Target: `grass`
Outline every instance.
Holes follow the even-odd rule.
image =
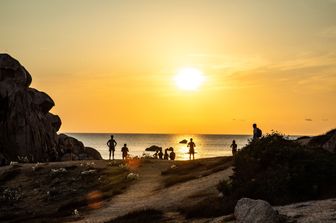
[[[163,177],[163,183],[164,187],[168,187],[195,179],[206,176],[219,171],[226,169],[232,165],[232,157],[224,157],[220,159],[206,159],[202,160],[184,161],[177,164],[175,168],[169,168],[161,172],[161,174]]]
[[[117,218],[111,221],[105,222],[108,223],[154,223],[161,222],[161,221],[163,218],[163,212],[158,210],[152,209],[145,209],[143,210],[138,210],[127,214],[123,216]]]
[[[73,216],[73,212],[76,208],[81,213],[92,209],[99,208],[104,200],[107,200],[120,193],[131,184],[131,180],[127,179],[128,169],[117,166],[117,164],[112,166],[108,165],[104,168],[98,168],[94,166],[82,165],[77,164],[65,167],[66,171],[52,174],[51,169],[56,168],[50,165],[42,166],[34,171],[30,168],[25,169],[21,168],[8,171],[0,176],[3,188],[16,188],[19,184],[22,191],[22,199],[16,202],[6,202],[6,204],[0,206],[0,221],[5,221],[10,220],[14,222],[17,221],[41,222],[47,219],[55,219],[47,221],[58,222],[64,218],[71,221],[74,218],[79,218]],[[95,170],[95,172],[85,175],[81,173],[88,170]]]

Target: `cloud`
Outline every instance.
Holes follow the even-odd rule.
[[[310,121],[308,122],[314,121],[312,119],[308,118],[306,118],[305,121]]]
[[[272,84],[274,87],[279,86],[284,87],[294,92],[335,92],[336,86],[336,53],[311,53],[302,53],[291,59],[269,63],[254,69],[241,70],[233,73],[229,76],[232,81],[239,82],[239,84],[233,84],[233,86],[246,87],[263,87],[266,85]]]
[[[330,26],[332,27],[328,27],[322,30],[319,34],[319,36],[326,38],[336,38],[336,26]],[[336,3],[336,0],[335,1]]]
[[[234,121],[245,122],[247,120],[243,119],[239,119],[233,118],[232,121]]]

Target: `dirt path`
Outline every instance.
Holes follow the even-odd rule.
[[[142,164],[137,171],[140,175],[138,180],[123,193],[114,197],[112,200],[105,204],[103,208],[97,210],[86,216],[78,222],[104,222],[126,214],[139,209],[149,208],[153,208],[166,211],[174,211],[181,203],[190,202],[196,202],[200,199],[201,195],[205,196],[210,193],[216,193],[216,186],[219,181],[229,177],[232,173],[231,167],[208,176],[178,184],[167,188],[161,189],[162,180],[161,171],[170,167],[173,163],[173,161],[158,161],[160,160]]]

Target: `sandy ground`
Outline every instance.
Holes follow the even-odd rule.
[[[214,173],[210,175],[175,185],[168,188],[162,188],[162,180],[161,171],[171,167],[173,165],[180,161],[152,160],[144,163],[134,170],[134,172],[140,174],[137,182],[132,185],[123,193],[114,197],[101,208],[83,216],[84,218],[77,222],[104,222],[126,214],[139,209],[152,208],[165,211],[166,212],[173,212],[182,204],[187,202],[189,203],[196,202],[203,198],[211,194],[216,196],[217,194],[216,186],[219,181],[229,177],[232,173],[232,169],[230,168]]]

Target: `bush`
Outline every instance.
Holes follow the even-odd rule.
[[[336,195],[335,184],[336,186],[336,156],[328,152],[318,148],[308,148],[300,145],[294,141],[288,140],[283,136],[277,133],[273,133],[264,137],[259,140],[252,141],[235,156],[234,163],[234,173],[229,181],[222,181],[218,186],[219,191],[223,193],[225,202],[235,204],[237,200],[243,197],[247,197],[255,199],[262,199],[267,201],[274,205],[279,205],[308,200],[328,197]],[[228,213],[233,211],[233,205],[224,211]]]

